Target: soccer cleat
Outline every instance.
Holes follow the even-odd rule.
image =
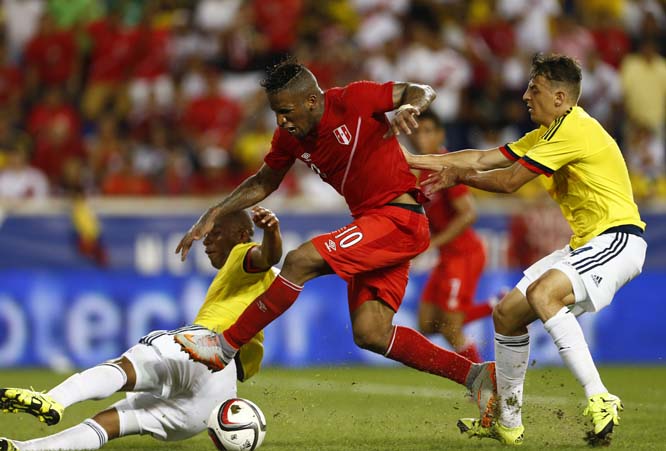
[[[497,403],[497,387],[495,369],[495,361],[478,364],[479,369],[469,388],[471,397],[477,405],[479,409],[481,425],[485,428],[490,427],[496,415]]]
[[[480,420],[475,418],[464,418],[457,421],[457,425],[461,433],[469,437],[488,438],[496,440],[503,444],[508,445],[518,446],[522,445],[524,438],[524,426],[521,425],[514,428],[509,428],[502,425],[498,422],[493,423],[490,427],[483,427]]]
[[[613,431],[614,426],[619,425],[619,417],[618,412],[623,410],[623,406],[621,401],[618,397],[608,393],[593,396],[588,399],[588,404],[583,413],[584,416],[590,416],[594,427],[592,431],[588,435],[588,440],[597,441],[606,441],[610,440],[610,435]]]
[[[20,450],[11,440],[4,438],[0,438],[0,451],[20,451]]]
[[[31,390],[18,388],[0,388],[0,410],[13,413],[22,412],[29,413],[48,425],[54,425],[61,421],[64,411],[64,407],[48,395]]]
[[[192,360],[202,363],[213,372],[222,371],[233,357],[233,355],[225,359],[224,351],[218,334],[196,335],[185,333],[174,334],[174,340],[180,345],[182,350],[188,354]]]

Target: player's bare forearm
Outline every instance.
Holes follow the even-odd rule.
[[[278,263],[282,256],[282,241],[279,226],[277,226],[273,231],[265,231],[262,242],[262,256],[264,260],[266,269]]]
[[[474,169],[450,168],[454,171],[456,182],[480,189],[485,191],[499,193],[513,193],[530,180],[539,175],[524,168],[516,162],[512,167],[485,171],[478,171]]]
[[[286,172],[278,172],[271,169],[264,164],[259,171],[244,181],[228,196],[220,202],[209,209],[216,216],[226,214],[244,209],[256,204],[264,199],[278,188]]]
[[[410,168],[414,169],[434,171],[437,172],[441,170],[446,166],[449,166],[443,158],[445,155],[434,154],[422,155],[407,154],[404,150],[405,157]]]
[[[241,210],[251,206],[265,199],[271,193],[264,189],[263,185],[257,182],[255,176],[251,176],[242,183],[230,194],[221,201],[209,208],[208,212],[214,216],[222,216],[232,212]]]
[[[404,106],[413,106],[420,113],[427,109],[435,98],[436,94],[433,88],[428,85],[423,84],[405,83],[394,83],[393,96],[394,107],[399,109]]]
[[[241,183],[232,193],[219,203],[209,208],[198,220],[183,237],[177,247],[175,252],[181,254],[181,260],[184,261],[194,240],[202,239],[212,228],[216,217],[244,209],[262,200],[278,188],[288,169],[274,170],[264,164],[258,172]]]
[[[504,167],[511,164],[511,161],[505,158],[498,149],[484,150],[468,149],[442,154],[418,155],[413,155],[407,160],[411,168],[418,169],[435,171],[439,171],[447,167],[452,167],[467,168],[482,171]]]
[[[256,205],[252,210],[252,219],[256,226],[264,230],[262,244],[256,253],[251,255],[253,267],[260,269],[266,270],[279,262],[282,256],[282,242],[278,218],[272,211]]]
[[[390,128],[384,136],[384,138],[401,135],[399,133],[411,134],[414,129],[418,128],[418,124],[416,117],[429,106],[436,96],[435,92],[430,86],[401,82],[396,82],[393,86],[393,107],[397,109],[393,117],[390,122]]]

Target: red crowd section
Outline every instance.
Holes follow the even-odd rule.
[[[400,1],[376,0],[204,0],[200,1],[170,0],[8,0],[3,3],[0,42],[0,198],[60,196],[76,193],[109,196],[150,196],[211,195],[227,192],[258,168],[269,146],[275,121],[259,85],[264,69],[289,53],[311,68],[324,89],[360,79],[413,81],[430,84],[439,94],[432,108],[446,126],[448,149],[489,148],[510,142],[532,128],[521,97],[526,85],[530,58],[536,52],[558,52],[577,57],[585,71],[581,104],[621,143],[639,201],[666,198],[664,167],[666,112],[666,10],[663,2],[651,0],[558,1],[550,0]],[[312,178],[297,168],[282,189],[287,196],[309,191]]]

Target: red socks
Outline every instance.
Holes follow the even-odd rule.
[[[238,349],[244,344],[248,342],[258,333],[274,320],[287,310],[294,302],[302,290],[302,286],[297,285],[278,275],[274,281],[266,291],[252,302],[230,328],[223,332],[224,339],[232,346]]]
[[[460,384],[464,385],[467,376],[472,364],[470,360],[458,354],[439,347],[432,343],[424,336],[412,329],[401,326],[395,326],[393,336],[385,356],[415,369],[450,379]]]
[[[464,357],[475,363],[479,363],[483,361],[482,360],[475,344],[471,343],[460,350],[459,354]]]
[[[385,356],[421,371],[444,377],[464,385],[466,378],[473,362],[458,354],[436,346],[421,334],[412,329],[400,326],[395,326],[390,345]],[[302,288],[279,275],[269,288],[249,305],[233,325],[223,333],[224,338],[229,344],[237,349],[247,342],[292,305],[302,290]]]

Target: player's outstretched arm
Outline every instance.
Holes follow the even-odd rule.
[[[414,169],[428,170],[437,172],[447,167],[455,166],[461,168],[483,171],[507,167],[511,166],[512,162],[497,148],[485,150],[472,149],[468,149],[442,154],[414,155],[403,147],[403,152],[410,167]]]
[[[279,220],[273,212],[260,206],[256,206],[252,208],[252,219],[255,225],[264,231],[261,246],[254,247],[251,251],[250,257],[253,268],[264,271],[268,269],[279,262],[282,256],[282,242],[279,225]]]
[[[419,128],[416,118],[422,111],[426,110],[435,98],[436,94],[433,88],[427,85],[417,84],[405,82],[395,82],[393,86],[393,101],[394,107],[397,111],[390,123],[390,129],[384,137],[388,137],[392,135],[398,136],[401,132],[410,135],[413,129]]]
[[[208,209],[198,220],[183,237],[177,247],[175,252],[181,254],[181,260],[185,261],[193,241],[202,239],[211,230],[218,215],[223,215],[249,207],[264,199],[278,188],[289,168],[275,170],[264,164],[255,174],[244,181],[228,196],[219,203]]]
[[[445,167],[439,172],[431,174],[422,184],[425,188],[427,194],[431,194],[437,191],[454,185],[460,183],[486,191],[498,193],[512,193],[531,180],[540,175],[522,166],[518,161],[508,167],[485,171],[479,171],[475,169],[452,166]]]

